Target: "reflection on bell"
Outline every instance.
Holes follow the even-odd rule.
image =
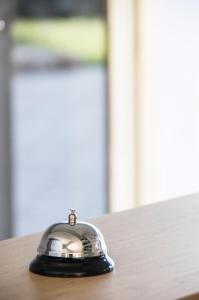
[[[68,217],[68,222],[63,222],[54,224],[47,229],[41,239],[37,252],[38,253],[36,257],[30,264],[30,271],[37,274],[49,276],[64,277],[91,276],[111,272],[114,267],[114,263],[107,253],[107,249],[102,235],[96,227],[86,222],[77,222],[77,216],[75,210],[72,209]]]

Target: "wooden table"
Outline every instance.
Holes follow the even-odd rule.
[[[54,300],[68,299],[73,300],[101,300],[105,299],[114,300],[136,299],[143,300],[147,299],[158,300],[183,298],[188,299],[199,299],[199,255],[199,195],[195,195],[150,205],[119,213],[106,215],[92,221],[103,233],[107,244],[110,256],[114,259],[116,266],[115,271],[105,275],[83,278],[53,278],[36,275],[29,272],[28,267],[30,261],[35,255],[37,246],[41,235],[37,234],[3,241],[0,242],[0,299],[21,300],[41,299]]]

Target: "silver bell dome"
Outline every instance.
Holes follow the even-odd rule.
[[[41,240],[37,251],[39,255],[44,255],[56,257],[75,258],[94,257],[102,255],[107,254],[107,249],[102,235],[98,229],[94,226],[86,222],[77,222],[77,218],[75,210],[71,210],[71,211],[68,217],[68,222],[63,222],[51,225],[45,232]]]
[[[59,277],[69,277],[90,276],[102,274],[111,272],[114,267],[114,263],[107,253],[106,245],[102,235],[96,227],[86,222],[77,222],[77,216],[75,210],[71,209],[67,222],[65,221],[51,225],[44,233],[39,244],[37,251],[37,256],[30,262],[29,270],[34,273],[41,275]]]

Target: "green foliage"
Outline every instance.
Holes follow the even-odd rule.
[[[32,20],[28,19],[20,19],[15,22],[12,29],[12,33],[15,44],[24,44],[43,47],[47,48],[56,52],[78,58],[85,63],[101,63],[105,59],[106,53],[106,26],[103,20],[96,18],[70,18],[66,19],[36,19]]]

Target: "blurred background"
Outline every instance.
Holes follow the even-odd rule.
[[[50,224],[65,219],[70,207],[76,207],[80,219],[85,219],[106,213],[118,211],[197,192],[199,188],[199,64],[198,56],[199,46],[199,3],[194,0],[124,0],[5,0],[0,0],[0,239],[21,235],[43,230]]]

